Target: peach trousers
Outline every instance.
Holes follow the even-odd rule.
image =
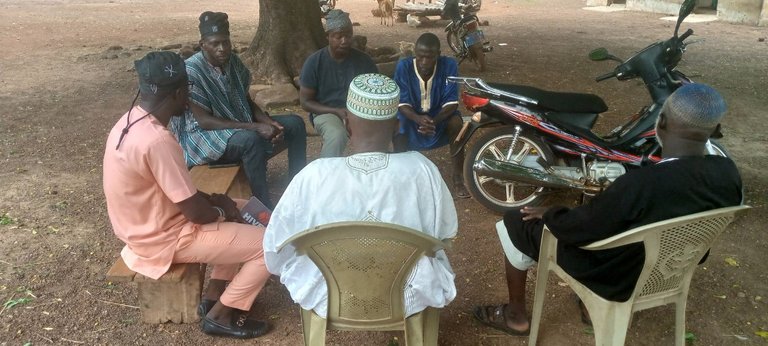
[[[203,225],[195,225],[195,230],[182,236],[178,241],[174,257],[173,263],[202,263],[213,264],[211,279],[231,281],[220,298],[220,302],[226,306],[246,311],[250,309],[257,295],[264,286],[270,275],[265,264],[263,250],[264,227],[232,222],[216,222]],[[245,204],[245,200],[236,200],[239,209]],[[240,263],[242,267],[238,270]]]

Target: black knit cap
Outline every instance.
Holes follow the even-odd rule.
[[[229,29],[228,14],[221,12],[216,12],[206,11],[201,14],[199,18],[199,30],[202,38],[211,35],[219,34],[230,35]]]
[[[158,92],[174,90],[187,83],[188,79],[184,61],[177,53],[166,51],[150,52],[141,59],[134,62],[135,68],[138,74],[139,88],[142,94],[157,94]]]

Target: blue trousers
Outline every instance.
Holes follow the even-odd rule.
[[[245,171],[253,195],[271,209],[273,205],[269,197],[266,175],[267,161],[274,151],[274,146],[269,140],[262,137],[254,131],[240,130],[230,137],[224,155],[217,161],[226,163],[241,162]],[[298,115],[292,114],[272,116],[272,119],[284,126],[284,139],[288,152],[288,169],[290,178],[296,175],[306,164],[306,129],[303,121]]]

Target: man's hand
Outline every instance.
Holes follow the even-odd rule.
[[[284,140],[285,132],[284,126],[282,126],[279,122],[275,121],[270,118],[269,121],[270,125],[271,125],[276,128],[277,132],[271,141],[274,144],[278,143]]]
[[[347,121],[347,119],[346,108],[335,108],[333,114],[336,115],[345,125]]]
[[[219,194],[214,193],[210,195],[209,202],[213,205],[219,207],[223,209],[225,214],[225,220],[234,222],[245,223],[245,221],[242,217],[240,212],[237,207],[236,203],[229,197],[227,195]]]
[[[276,127],[271,124],[264,123],[258,122],[253,122],[255,123],[250,123],[248,129],[254,131],[260,135],[261,137],[274,142],[276,137],[282,132]]]
[[[533,220],[542,218],[544,213],[550,208],[546,207],[525,207],[520,210],[521,214],[523,214],[523,218],[521,218],[525,221]]]
[[[435,133],[435,124],[432,118],[426,115],[419,115],[416,122],[418,126],[417,132],[425,136],[433,136]]]

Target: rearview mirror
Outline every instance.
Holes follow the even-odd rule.
[[[674,33],[674,37],[678,37],[678,33],[680,25],[686,17],[692,13],[696,5],[697,0],[685,0],[681,5],[678,16],[676,24]]]
[[[683,19],[693,12],[694,9],[696,5],[697,0],[685,0],[681,5],[681,7],[679,11],[678,17]],[[681,21],[683,20],[681,19],[677,19]]]
[[[597,61],[607,60],[609,54],[606,48],[601,47],[593,50],[588,55],[590,60]]]
[[[589,59],[595,61],[612,60],[620,62],[624,62],[622,60],[615,56],[614,56],[608,52],[606,48],[601,47],[593,50],[588,55]]]

